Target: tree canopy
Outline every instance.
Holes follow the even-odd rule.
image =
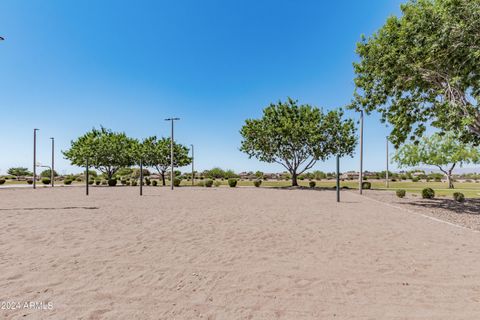
[[[146,166],[155,168],[162,178],[163,185],[165,185],[165,174],[171,167],[171,138],[163,138],[159,139],[155,136],[147,138],[141,143],[140,147],[141,157],[144,164]],[[174,142],[174,167],[182,167],[190,164],[192,160],[188,155],[190,150],[185,146]]]
[[[298,105],[298,102],[289,98],[286,102],[280,102],[271,105],[263,110],[263,117],[259,119],[247,119],[240,132],[243,138],[240,150],[248,154],[250,158],[254,157],[262,161],[270,163],[277,163],[286,168],[292,177],[292,186],[298,185],[297,180],[298,175],[312,168],[318,160],[325,160],[333,155],[345,156],[352,155],[356,144],[355,128],[352,119],[342,119],[343,115],[342,110],[335,110],[324,113],[318,108],[307,105]]]
[[[127,137],[125,133],[117,133],[103,127],[99,130],[94,128],[89,132],[75,140],[71,142],[71,148],[63,152],[66,159],[70,160],[73,165],[82,166],[86,166],[86,159],[89,158],[89,164],[106,175],[110,180],[120,168],[131,166],[136,162],[136,150],[138,142],[134,139]]]
[[[401,167],[410,167],[420,165],[429,165],[438,167],[447,177],[449,188],[453,188],[452,174],[455,167],[466,163],[480,163],[480,153],[477,147],[460,142],[454,133],[450,132],[446,134],[441,134],[437,133],[430,136],[421,138],[418,143],[407,144],[403,145],[398,149],[394,159]]]
[[[429,124],[444,131],[452,131],[465,142],[480,143],[480,0],[410,0],[402,6],[402,17],[391,16],[377,32],[368,38],[363,37],[356,49],[361,61],[354,64],[356,90],[352,108],[363,109],[368,112],[376,110],[380,112],[383,120],[393,124],[393,130],[390,139],[397,147],[409,138],[415,141],[422,135]]]
[[[10,175],[17,176],[29,176],[34,174],[27,169],[29,168],[21,167],[12,167],[14,168],[9,168],[7,172]]]

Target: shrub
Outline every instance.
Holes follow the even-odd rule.
[[[91,185],[93,185],[94,181],[95,180],[89,180],[88,184]]]
[[[95,185],[100,185],[101,181],[102,180],[95,180]]]
[[[0,178],[0,185],[4,184],[6,181],[4,178]]]
[[[211,179],[206,179],[204,183],[205,187],[212,187],[213,183],[213,180]]]
[[[435,197],[435,193],[433,189],[429,188],[426,188],[422,190],[422,198],[425,199],[433,199]]]
[[[101,183],[101,185],[107,185],[107,183],[108,185],[107,180],[102,180]]]
[[[175,187],[179,187],[181,183],[181,179],[179,178],[174,178],[174,185]]]
[[[72,180],[68,179],[66,179],[65,181],[64,179],[64,184],[67,185],[68,185],[72,184]]]
[[[456,191],[453,195],[454,200],[458,202],[463,202],[465,201],[465,197],[463,193],[457,192]]]
[[[237,186],[237,179],[233,178],[229,178],[231,179],[228,179],[228,182],[229,186],[233,188]]]
[[[126,185],[127,181],[126,179],[121,179],[121,183],[122,185]]]
[[[362,188],[365,189],[371,189],[371,182],[362,182]]]
[[[397,181],[396,178],[393,178],[389,180],[392,182],[396,182]]]
[[[221,182],[219,181],[214,181],[214,185],[215,187],[219,187],[221,184]]]
[[[51,183],[51,179],[49,178],[42,178],[41,181],[43,184],[47,185]]]
[[[350,187],[346,186],[342,186],[341,189],[350,189]],[[335,186],[334,188],[336,188]]]
[[[309,184],[310,188],[315,188],[316,184],[316,182],[314,181],[310,181]]]
[[[256,187],[260,187],[262,183],[262,180],[255,180],[254,183],[255,188]]]
[[[151,180],[149,178],[145,178],[145,184],[148,186],[152,185],[151,184]]]
[[[417,177],[412,177],[412,182],[419,182],[420,179]]]
[[[137,186],[137,179],[136,181],[135,179],[131,181],[131,186]]]
[[[27,182],[29,184],[33,184],[33,179],[28,179]]]
[[[76,180],[78,182],[82,182],[82,178],[81,177],[77,177]]]
[[[108,185],[111,186],[116,186],[117,182],[117,179],[113,178],[108,180]]]
[[[152,186],[157,186],[158,182],[157,180],[152,180]]]
[[[396,191],[396,193],[397,197],[402,198],[404,198],[406,195],[406,191],[404,189],[400,189]]]

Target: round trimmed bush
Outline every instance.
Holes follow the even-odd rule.
[[[101,181],[102,180],[95,180],[95,185],[100,185]]]
[[[412,180],[412,182],[419,182],[420,179],[417,177],[413,177]]]
[[[406,191],[404,189],[400,189],[396,191],[396,193],[397,197],[402,198],[404,198],[406,195]]]
[[[174,178],[174,185],[175,187],[179,187],[181,183],[181,179],[179,178]]]
[[[157,186],[158,182],[157,180],[152,180],[152,186]]]
[[[65,179],[64,182],[65,185],[71,185],[72,184],[72,180],[68,179]]]
[[[422,190],[422,198],[425,199],[433,199],[435,197],[435,193],[433,189],[431,188],[426,188]]]
[[[117,182],[117,179],[113,178],[108,180],[108,185],[111,186],[116,186]]]
[[[94,183],[94,180],[89,180],[88,184],[91,185],[95,184]]]
[[[262,183],[262,180],[255,180],[254,183],[255,188],[256,187],[260,187]]]
[[[126,179],[121,179],[121,183],[122,185],[126,185],[127,181]]]
[[[463,193],[457,192],[456,191],[453,195],[454,200],[458,202],[463,202],[465,201],[465,197]]]
[[[77,177],[76,180],[78,182],[82,182],[82,178],[81,177]]]
[[[151,184],[151,180],[149,178],[145,178],[145,184],[148,186],[152,185]]]
[[[237,181],[238,183],[237,179],[231,178],[227,180],[229,181],[228,182],[229,186],[233,188],[237,186]]]
[[[212,187],[213,183],[213,180],[211,179],[206,179],[204,183],[205,187]]]
[[[371,189],[371,182],[362,182],[362,188],[365,189]]]
[[[33,184],[33,179],[28,179],[27,182],[29,184]]]
[[[137,180],[132,180],[131,182],[131,186],[137,186]]]
[[[221,186],[221,182],[219,181],[214,181],[214,186],[217,187]]]
[[[4,178],[1,178],[0,181],[0,185],[4,184],[6,181]]]
[[[316,184],[316,182],[312,180],[312,181],[309,182],[309,187],[311,188],[315,188]]]

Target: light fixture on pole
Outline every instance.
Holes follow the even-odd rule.
[[[194,186],[195,173],[194,172],[194,146],[195,145],[191,144],[192,152],[192,186]]]
[[[51,147],[52,151],[51,166],[51,186],[54,187],[54,181],[55,177],[54,170],[54,137],[51,137]]]
[[[363,192],[363,128],[364,118],[364,114],[363,110],[360,110],[360,156],[359,185],[359,193],[362,194]]]
[[[37,131],[39,131],[39,129],[35,128],[34,130],[33,153],[33,189],[36,189],[36,169],[37,165],[36,160],[36,139]]]
[[[164,120],[167,121],[171,121],[171,175],[170,179],[171,189],[172,191],[174,188],[174,144],[174,121],[179,120],[181,119],[179,118],[168,118]]]

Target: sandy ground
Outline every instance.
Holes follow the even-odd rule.
[[[82,188],[66,188],[30,190],[0,190],[0,301],[52,303],[52,310],[27,309],[0,310],[0,319],[447,319],[480,319],[480,234],[390,207],[350,192],[342,192],[342,203],[337,204],[332,191],[282,190],[246,188],[179,188],[173,192],[165,188],[146,188],[144,197],[139,197],[137,187],[111,188],[92,188],[90,198],[85,198]]]

